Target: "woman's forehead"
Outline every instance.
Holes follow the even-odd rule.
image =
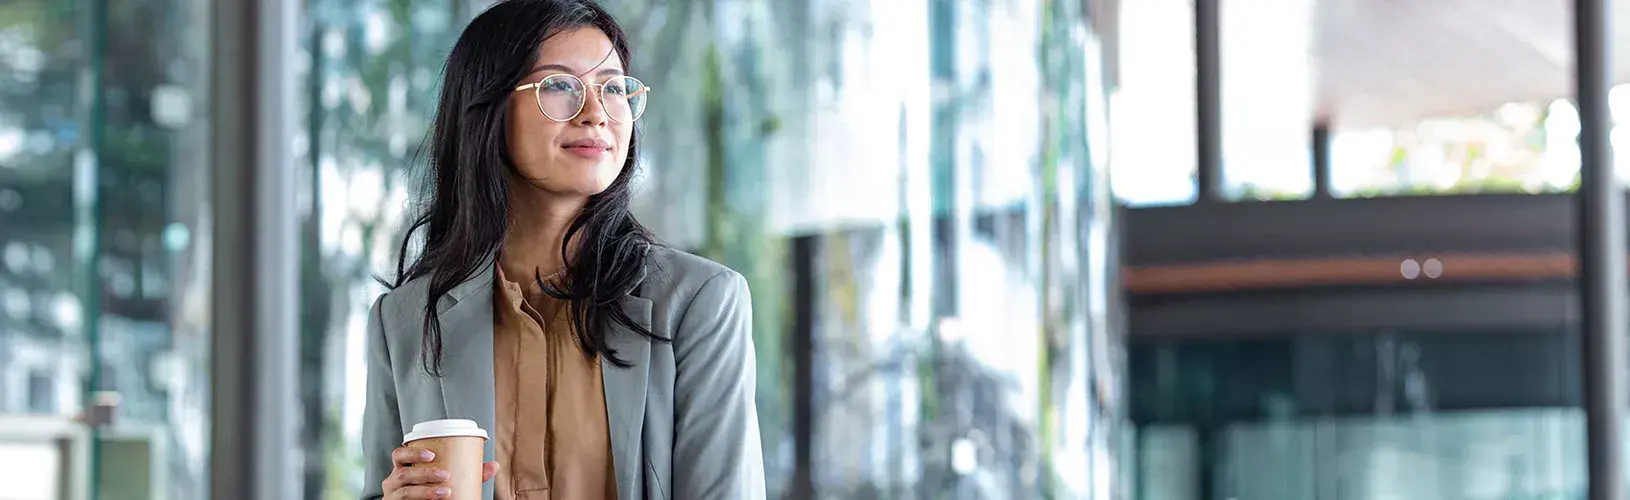
[[[621,59],[610,39],[600,29],[589,27],[561,32],[544,40],[540,47],[538,60],[535,66],[554,65],[572,69],[574,74],[582,74],[607,69],[623,70]]]

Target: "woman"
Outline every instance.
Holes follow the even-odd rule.
[[[630,57],[627,37],[609,14],[590,0],[508,0],[492,7],[468,25],[450,54],[431,141],[432,173],[426,209],[408,232],[422,231],[423,248],[411,265],[398,261],[398,279],[370,310],[364,453],[368,463],[364,498],[392,500],[446,498],[442,470],[412,465],[430,460],[428,451],[402,447],[403,430],[424,421],[448,418],[473,419],[493,435],[486,448],[484,499],[644,498],[679,499],[763,498],[765,489],[754,401],[754,365],[748,288],[740,275],[718,264],[661,246],[629,213],[629,184],[636,167],[636,122],[650,90],[624,73]]]

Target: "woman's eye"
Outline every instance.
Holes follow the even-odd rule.
[[[544,82],[542,87],[545,92],[571,92],[576,91],[570,83],[561,81],[554,81],[552,82]]]

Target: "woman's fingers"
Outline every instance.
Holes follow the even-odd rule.
[[[405,447],[401,447],[394,450],[391,455],[394,463],[398,468],[415,464],[431,462],[434,458],[434,453],[425,449]]]
[[[450,488],[442,486],[413,486],[399,489],[389,498],[392,500],[428,500],[449,498],[451,492]]]
[[[450,477],[448,471],[428,466],[417,467],[413,465],[431,462],[434,458],[434,454],[428,450],[405,447],[393,450],[391,457],[397,468],[384,480],[383,490],[391,493],[386,497],[391,500],[414,500],[447,498],[450,492],[444,484]],[[498,462],[485,462],[482,469],[483,482],[490,480],[496,475],[500,468]]]
[[[397,475],[402,486],[422,485],[442,483],[448,480],[450,476],[447,471],[430,467],[406,467],[397,470],[394,474]]]
[[[382,484],[382,490],[387,491],[394,491],[422,485],[437,485],[446,481],[449,477],[446,471],[430,467],[402,467],[393,471]]]

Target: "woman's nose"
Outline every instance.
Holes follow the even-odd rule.
[[[604,90],[603,86],[590,86],[585,93],[585,101],[582,110],[576,120],[581,124],[592,126],[605,124],[607,120],[607,115],[602,104],[601,95]]]

